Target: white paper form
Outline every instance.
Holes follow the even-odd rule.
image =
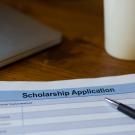
[[[0,82],[0,135],[135,135],[135,120],[132,119],[118,111],[111,108],[104,100],[105,96],[106,97],[114,99],[131,106],[135,108],[135,75],[125,75],[127,76],[109,77],[93,79],[85,79],[65,81],[47,82]]]

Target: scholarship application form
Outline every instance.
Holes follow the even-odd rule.
[[[109,77],[93,79],[69,80],[70,81],[43,82],[0,82],[0,135],[135,135],[135,121],[127,116],[111,108],[104,100],[105,96],[106,97],[117,100],[121,102],[131,106],[135,108],[135,75],[127,75],[125,76]]]

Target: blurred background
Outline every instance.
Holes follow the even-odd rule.
[[[90,41],[90,38],[94,38],[95,37],[94,33],[95,34],[100,37],[96,40],[100,40],[104,39],[100,36],[103,36],[102,30],[103,22],[103,4],[102,0],[2,0],[2,2],[6,3],[17,9],[22,11],[23,12],[32,16],[40,21],[45,24],[55,28],[62,32],[65,36],[67,36],[71,38],[75,38],[82,36],[82,38],[88,38]],[[87,26],[90,25],[90,27]]]
[[[123,61],[113,58],[106,53],[104,49],[104,28],[103,5],[103,0],[1,0],[2,3],[5,3],[22,12],[28,15],[42,23],[51,27],[59,31],[63,34],[63,42],[59,46],[51,48],[38,54],[11,65],[4,68],[0,71],[1,80],[53,80],[70,79],[79,78],[96,77],[114,75],[118,75],[125,74],[134,73],[135,69],[135,63],[133,62]]]

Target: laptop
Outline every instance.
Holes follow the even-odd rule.
[[[0,5],[0,67],[4,66],[11,63],[21,59],[30,55],[38,52],[42,50],[46,49],[55,45],[57,45],[61,42],[62,38],[62,37],[61,33],[50,28],[27,16],[11,8],[6,6]]]

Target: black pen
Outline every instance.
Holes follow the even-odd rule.
[[[135,109],[132,108],[126,105],[114,100],[107,98],[104,99],[114,108],[125,114],[134,119],[135,119]]]

